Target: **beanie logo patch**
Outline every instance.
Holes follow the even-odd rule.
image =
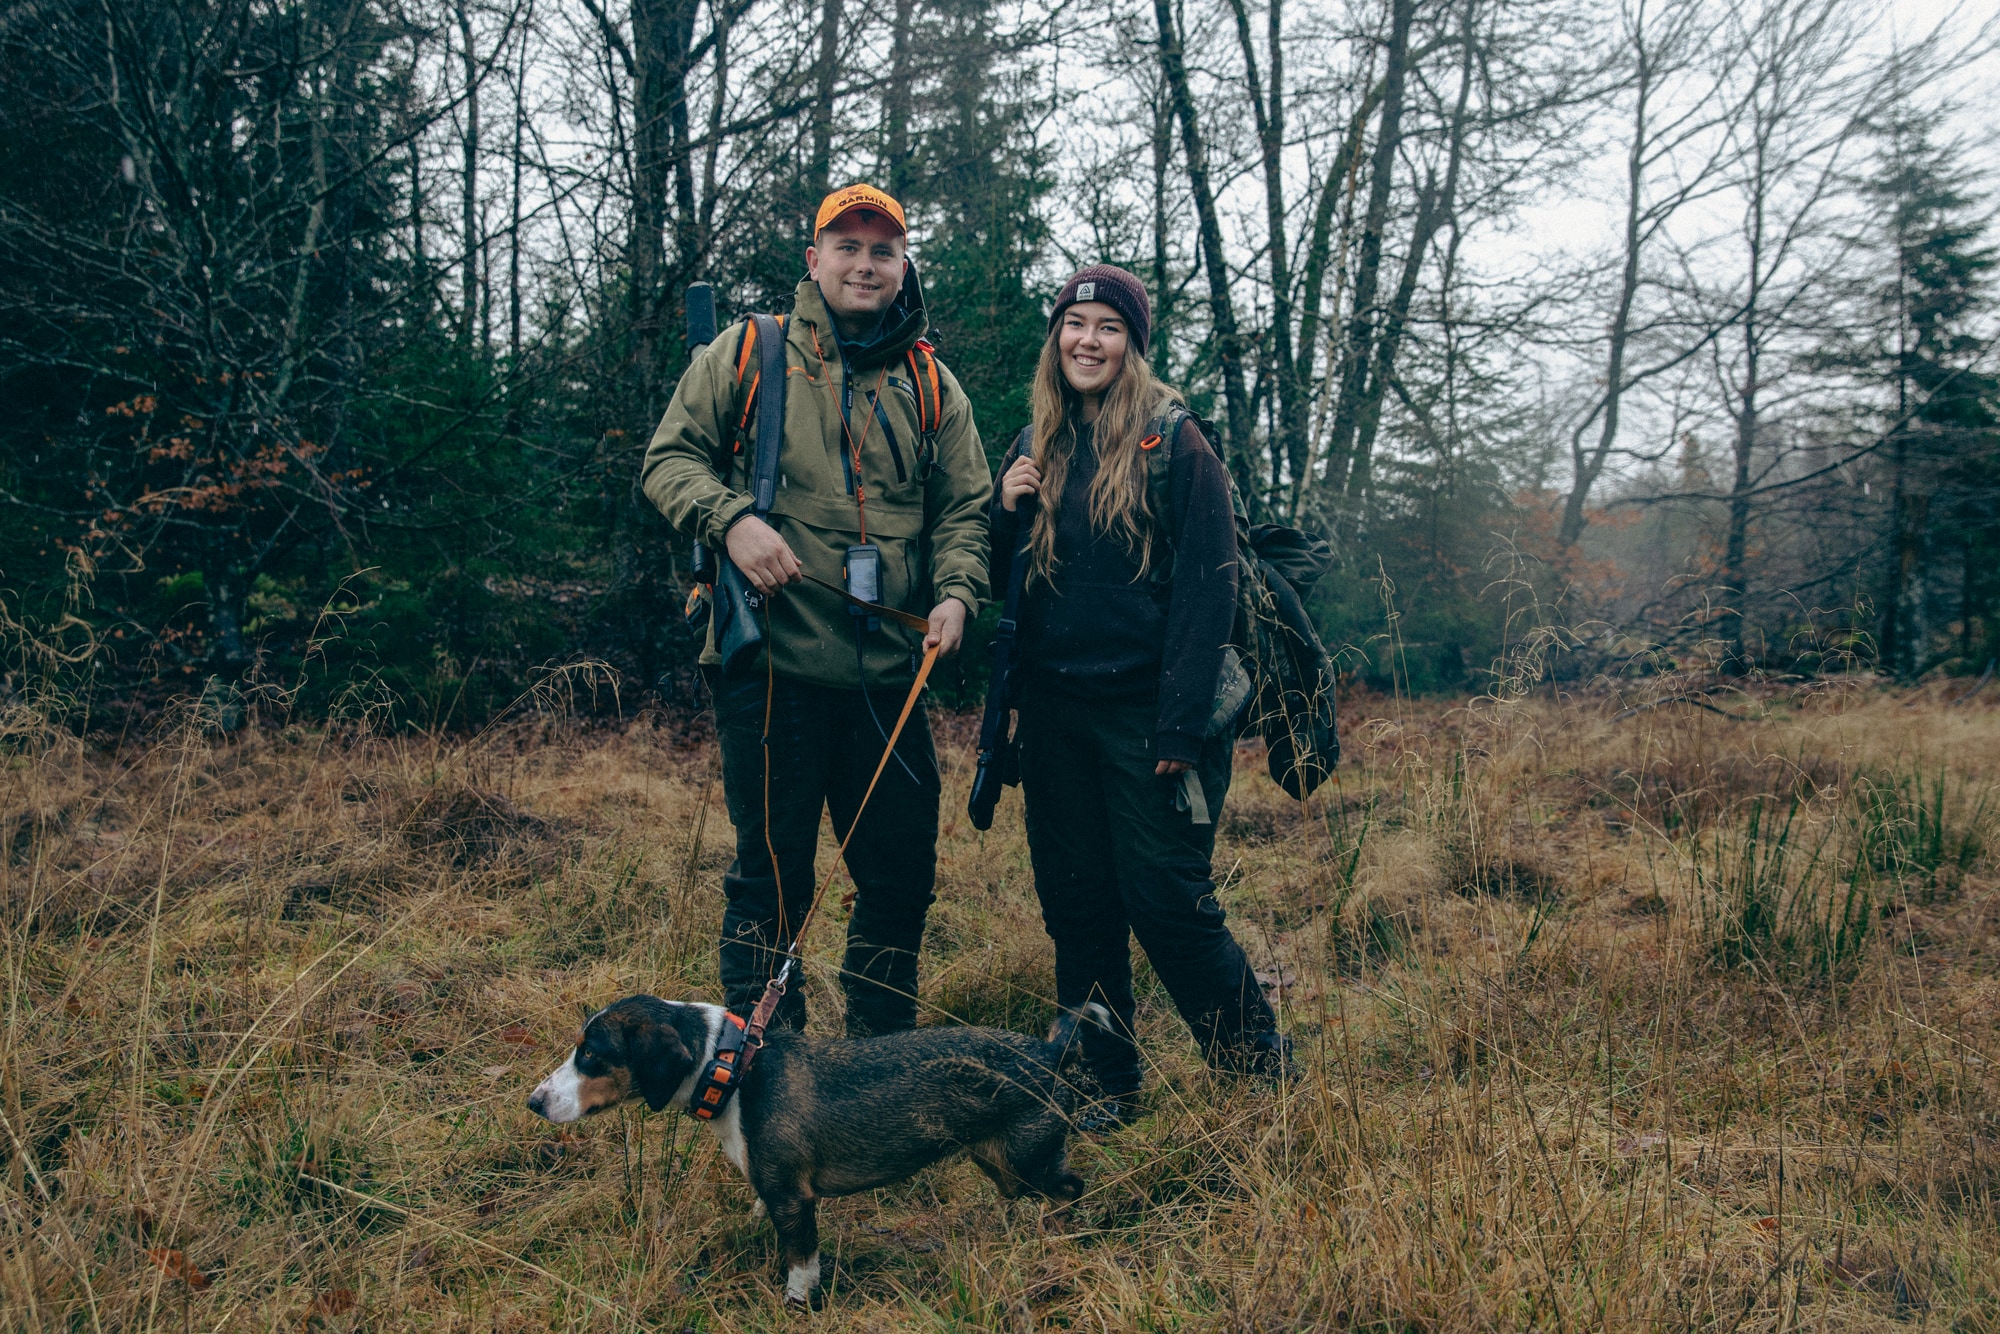
[[[1079,302],[1095,300],[1095,282],[1086,282],[1078,285],[1076,296]]]

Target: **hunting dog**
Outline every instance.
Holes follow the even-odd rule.
[[[1085,1183],[1066,1166],[1071,1093],[1061,1071],[1079,1052],[1074,1038],[1079,1021],[1110,1029],[1110,1012],[1093,1002],[1056,1020],[1046,1041],[987,1027],[934,1027],[861,1040],[817,1041],[787,1030],[773,1030],[726,1109],[710,1122],[728,1161],[745,1176],[776,1229],[787,1266],[786,1302],[810,1304],[820,1279],[816,1201],[892,1184],[964,1150],[1008,1199],[1030,1193],[1066,1202],[1080,1196]],[[534,1090],[526,1106],[553,1123],[569,1123],[639,1097],[653,1110],[686,1109],[701,1069],[713,1056],[726,1019],[720,1005],[668,1002],[641,994],[621,1000],[590,1016],[570,1057]]]

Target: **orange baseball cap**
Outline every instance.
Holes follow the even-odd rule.
[[[870,185],[857,183],[833,192],[826,196],[818,210],[814,230],[816,235],[845,213],[857,208],[869,208],[887,215],[899,229],[907,233],[907,227],[902,206],[888,194]]]

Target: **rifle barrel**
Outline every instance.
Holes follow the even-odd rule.
[[[717,331],[717,321],[715,295],[711,284],[704,282],[691,283],[686,292],[686,333],[687,349],[690,356],[715,338]]]

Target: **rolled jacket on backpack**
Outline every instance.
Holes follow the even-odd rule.
[[[926,438],[907,355],[927,327],[921,293],[912,269],[880,335],[845,364],[830,313],[815,282],[801,281],[785,329],[788,383],[784,450],[771,522],[809,574],[841,585],[846,548],[861,539],[863,516],[848,488],[841,404],[852,375],[852,435],[861,441],[866,537],[882,549],[882,602],[924,618],[944,597],[957,597],[975,616],[987,595],[988,539],[985,513],[992,479],[965,394],[941,361],[937,365],[943,418]],[[751,355],[739,385],[738,364],[744,349],[740,326],[726,331],[695,357],[651,439],[642,469],[642,489],[677,530],[723,552],[728,528],[749,513],[755,413],[746,415],[757,359]],[[908,686],[923,634],[888,622],[864,634],[858,667],[854,622],[838,596],[799,582],[769,600],[771,667],[777,674],[816,684],[846,688]],[[702,663],[718,665],[712,624]],[[879,384],[879,415],[868,400]]]

